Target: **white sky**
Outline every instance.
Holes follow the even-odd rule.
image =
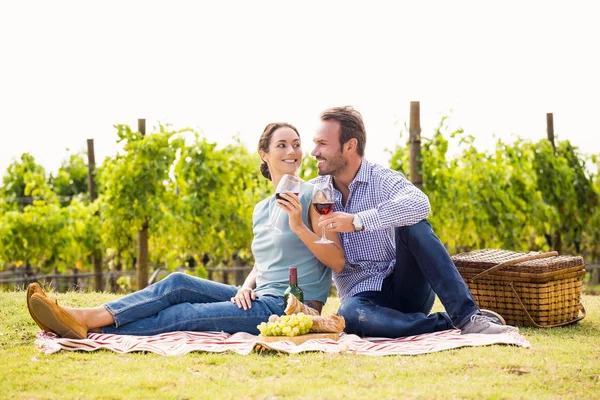
[[[1,1],[0,6],[0,176],[14,157],[29,151],[49,172],[57,170],[68,151],[84,150],[87,138],[95,138],[97,162],[117,151],[115,124],[124,123],[137,127],[137,118],[146,118],[149,129],[159,121],[172,123],[176,128],[193,127],[203,131],[208,139],[225,144],[237,133],[252,150],[267,122],[285,120],[299,127],[305,151],[309,151],[319,112],[330,106],[352,104],[363,114],[368,133],[367,158],[385,164],[389,156],[382,151],[397,144],[399,130],[408,122],[410,101],[420,101],[423,136],[430,136],[442,116],[451,112],[451,123],[474,135],[479,148],[491,148],[494,134],[508,140],[515,134],[533,139],[546,137],[546,112],[554,112],[556,135],[569,139],[587,153],[600,153],[600,129],[597,116],[600,109],[600,26],[594,2],[472,1],[416,1],[396,2],[372,1],[236,1],[118,1]]]

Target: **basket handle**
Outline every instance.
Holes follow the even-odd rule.
[[[478,274],[471,278],[471,282],[475,281],[475,280],[492,272],[508,266],[511,266],[522,262],[558,256],[558,252],[554,251],[549,252],[541,253],[538,254],[529,255],[518,257],[504,262],[491,267]]]
[[[573,320],[561,323],[550,325],[543,326],[536,323],[531,316],[525,306],[522,302],[519,295],[514,288],[513,283],[509,282],[510,286],[517,300],[524,311],[529,320],[535,327],[540,328],[551,328],[556,327],[563,326],[575,323],[581,320],[586,317],[586,311],[584,307],[580,302],[580,305],[582,315],[577,317]]]

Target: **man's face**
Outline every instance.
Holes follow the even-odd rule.
[[[335,120],[322,121],[314,137],[315,149],[310,153],[318,160],[318,175],[330,175],[335,176],[340,173],[346,167],[348,163],[343,153],[339,142],[340,130],[340,123]]]

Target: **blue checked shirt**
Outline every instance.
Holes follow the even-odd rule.
[[[363,159],[359,171],[349,186],[349,194],[345,208],[342,204],[342,194],[335,189],[335,199],[334,210],[358,215],[365,228],[362,232],[339,233],[340,238],[345,254],[345,266],[341,272],[332,274],[338,290],[338,294],[342,302],[360,292],[381,290],[383,280],[394,271],[396,252],[394,227],[412,225],[426,218],[430,210],[429,198],[400,173]],[[313,183],[324,182],[331,182],[331,176],[321,176],[312,180]]]

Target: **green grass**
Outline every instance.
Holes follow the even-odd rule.
[[[600,295],[600,284],[593,284],[587,283],[589,284],[584,285],[585,291],[585,293],[593,295]]]
[[[163,398],[264,399],[297,398],[339,399],[438,398],[600,398],[600,296],[584,296],[583,301],[589,314],[578,325],[547,330],[528,328],[520,329],[532,344],[532,349],[503,346],[465,348],[418,356],[367,357],[348,354],[334,354],[312,353],[293,355],[271,353],[242,356],[234,354],[194,353],[176,357],[166,357],[153,354],[120,354],[104,351],[89,353],[64,351],[51,355],[43,355],[34,348],[33,343],[38,329],[27,313],[24,292],[0,292],[0,398],[21,399],[54,398]],[[57,295],[62,304],[74,306],[95,306],[116,297],[105,293],[68,293]],[[324,313],[333,312],[338,304],[337,299],[331,299]]]

